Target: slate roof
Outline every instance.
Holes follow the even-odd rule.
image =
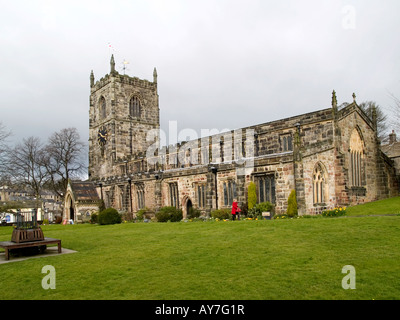
[[[80,182],[70,182],[71,188],[73,192],[76,201],[98,201],[99,197],[97,193],[95,184],[93,182],[89,182],[87,181],[83,182],[79,181]]]
[[[381,146],[381,150],[390,158],[395,158],[400,157],[400,142],[394,142],[394,143]]]

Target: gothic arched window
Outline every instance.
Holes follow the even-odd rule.
[[[99,103],[100,109],[100,118],[102,119],[106,118],[106,101],[104,97],[102,96],[100,99]]]
[[[131,117],[135,117],[139,118],[141,115],[141,104],[139,99],[137,96],[133,96],[130,100],[129,105],[129,113]]]
[[[281,150],[284,152],[289,151],[293,151],[293,146],[292,137],[291,135],[287,135],[282,137],[281,146]]]
[[[178,184],[176,183],[171,183],[169,184],[170,200],[170,206],[172,206],[178,208],[179,208],[179,199]]]
[[[350,180],[351,186],[358,187],[362,187],[362,164],[363,146],[363,142],[357,129],[354,129],[350,139]]]
[[[143,209],[145,206],[145,194],[144,185],[138,185],[136,186],[137,190],[137,205],[138,209]]]
[[[313,174],[313,200],[314,204],[320,204],[325,203],[326,182],[325,175],[325,171],[323,167],[320,163],[317,163],[317,164],[314,169]]]

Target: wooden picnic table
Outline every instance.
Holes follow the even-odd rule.
[[[18,243],[10,241],[0,242],[0,247],[5,249],[5,259],[9,261],[9,251],[13,249],[32,247],[35,247],[46,246],[50,244],[57,244],[58,246],[58,253],[62,253],[61,246],[61,241],[60,239],[48,238],[44,238],[44,240],[37,241],[25,242]]]

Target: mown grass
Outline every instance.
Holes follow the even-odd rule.
[[[400,215],[400,197],[395,197],[391,198],[368,203],[360,205],[347,208],[347,215],[351,216],[370,215]]]
[[[246,221],[175,223],[128,223],[110,226],[88,225],[59,225],[43,226],[45,237],[61,238],[63,247],[79,251],[72,254],[33,259],[0,265],[0,299],[146,299],[150,300],[233,299],[261,300],[282,299],[400,299],[399,275],[400,271],[400,216],[377,217],[302,219],[287,219],[267,221]],[[43,275],[40,270],[46,265],[53,265],[56,271],[56,290],[44,290],[41,286]],[[343,290],[341,283],[344,276],[341,272],[344,265],[353,265],[356,269],[356,290]],[[0,241],[10,240],[12,227],[1,227],[0,232]]]

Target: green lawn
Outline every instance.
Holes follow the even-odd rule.
[[[379,215],[386,214],[384,215],[390,214],[394,215],[395,214],[400,215],[400,197],[396,197],[388,199],[373,202],[348,208],[347,211],[347,215],[353,216],[366,215]]]
[[[62,239],[63,247],[79,251],[71,254],[34,259],[0,265],[0,299],[148,299],[152,300],[231,299],[265,300],[280,299],[400,299],[400,216],[354,217],[308,219],[282,219],[270,221],[240,221],[160,223],[127,223],[113,226],[83,225],[59,225],[43,226],[44,236]],[[56,290],[44,290],[41,286],[43,275],[40,270],[46,265],[53,265],[56,271]],[[356,268],[356,290],[346,290],[342,289],[342,269],[347,264]],[[12,227],[0,227],[0,241],[10,240]]]

